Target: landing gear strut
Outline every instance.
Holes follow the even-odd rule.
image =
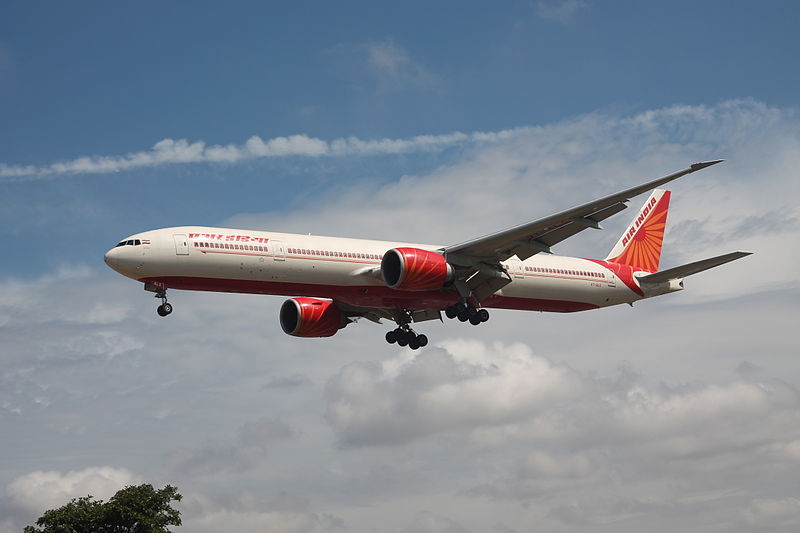
[[[459,321],[464,322],[469,321],[473,326],[489,320],[489,312],[484,308],[479,309],[466,301],[461,302],[450,306],[445,309],[445,315],[451,319],[458,318]]]
[[[160,289],[156,292],[155,297],[161,299],[162,304],[157,307],[157,314],[162,317],[164,317],[172,313],[173,307],[167,300],[166,289]]]
[[[412,330],[409,324],[411,321],[411,314],[407,311],[403,311],[403,314],[396,320],[398,324],[397,328],[386,333],[385,337],[387,342],[391,344],[397,343],[401,347],[407,346],[413,350],[426,346],[428,342],[427,336],[423,334],[418,334]]]

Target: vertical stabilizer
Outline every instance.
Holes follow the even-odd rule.
[[[658,271],[670,198],[670,192],[662,189],[655,189],[609,254],[605,261],[631,266],[634,271],[654,272]]]

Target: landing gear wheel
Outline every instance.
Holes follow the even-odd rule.
[[[471,316],[470,316],[469,320],[470,324],[475,325],[475,326],[480,324],[481,320],[478,314],[477,313]]]
[[[462,307],[458,310],[457,315],[458,320],[462,322],[466,322],[469,318],[469,313],[467,308]]]
[[[457,317],[458,313],[458,307],[454,305],[450,305],[452,306],[448,306],[445,310],[445,315],[448,319],[452,319]]]
[[[386,333],[386,340],[390,343],[397,343],[397,345],[403,347],[407,346],[413,350],[416,350],[428,344],[428,340],[427,336],[418,334],[410,327],[413,321],[413,317],[410,311],[403,309],[398,312],[395,318],[398,328]],[[446,308],[446,312],[452,313],[451,308],[456,309],[461,309],[455,305]]]
[[[172,313],[173,309],[172,305],[168,303],[167,298],[166,289],[160,289],[156,292],[155,297],[161,299],[161,304],[157,308],[157,313],[159,316],[164,317]]]
[[[487,322],[489,319],[489,314],[488,310],[482,308],[478,311],[478,315],[480,319],[481,322]]]
[[[409,339],[405,331],[399,330],[397,333],[397,344],[402,347],[406,347],[409,343]]]

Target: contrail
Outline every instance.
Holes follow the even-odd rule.
[[[517,128],[495,132],[452,133],[437,135],[424,135],[398,139],[363,140],[355,137],[340,138],[328,141],[303,134],[277,137],[265,140],[258,136],[252,136],[244,144],[215,145],[207,146],[204,141],[190,142],[185,139],[163,139],[148,150],[119,155],[105,156],[84,156],[69,160],[43,165],[8,165],[0,162],[0,177],[7,181],[25,181],[65,175],[111,173],[146,167],[154,167],[171,164],[200,163],[235,163],[251,159],[294,156],[299,157],[324,157],[367,156],[440,151],[456,145],[472,143],[491,143],[506,139],[529,129]]]

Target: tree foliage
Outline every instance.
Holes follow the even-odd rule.
[[[62,507],[46,511],[36,522],[37,527],[27,526],[23,533],[169,533],[168,525],[181,526],[180,512],[171,507],[171,501],[179,501],[183,498],[172,485],[156,490],[149,483],[135,486],[127,486],[119,491],[106,502],[96,500],[91,496],[74,499]]]

